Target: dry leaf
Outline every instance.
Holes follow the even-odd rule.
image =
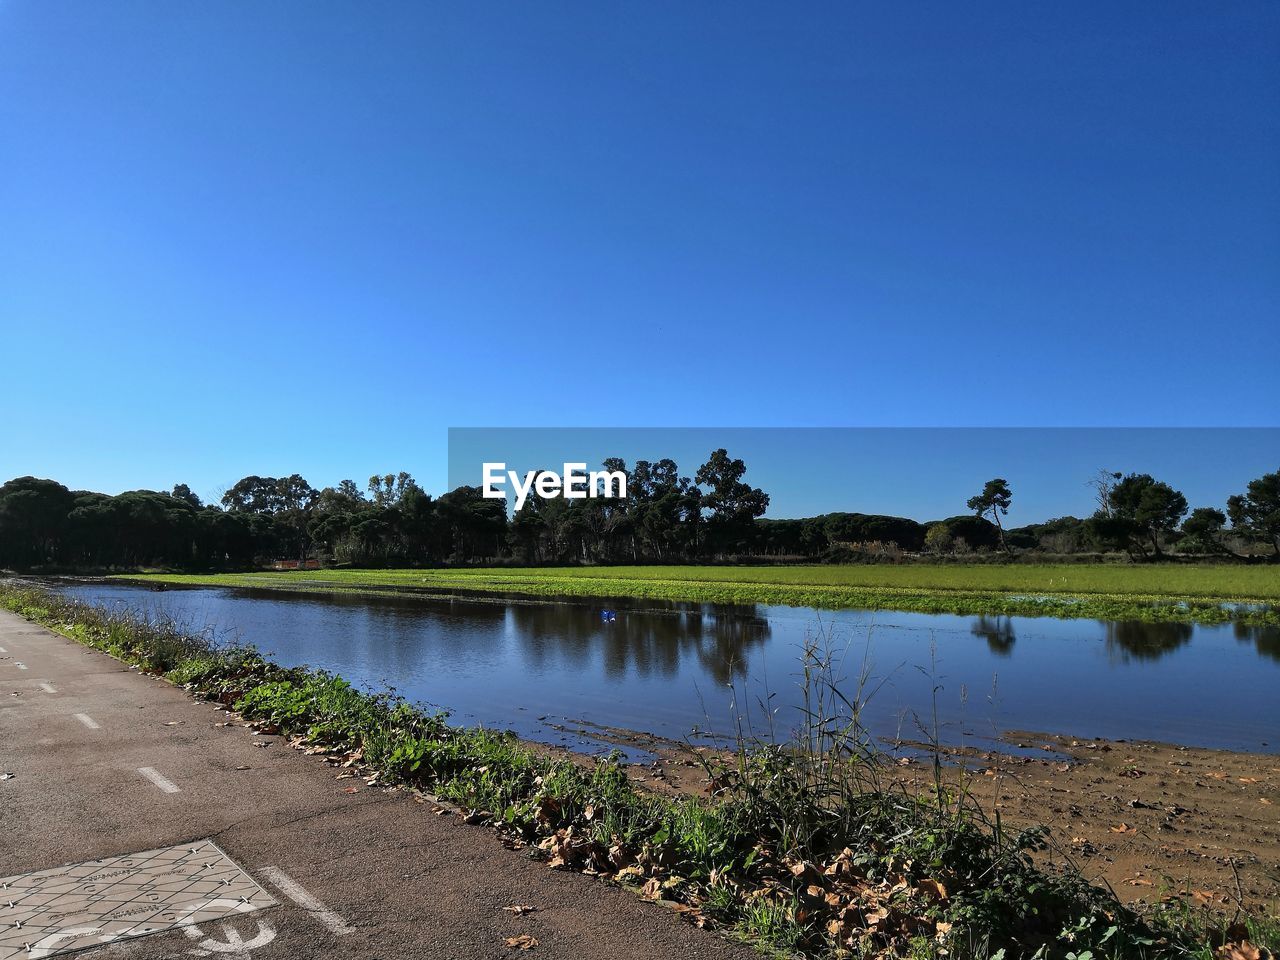
[[[538,945],[538,940],[527,934],[523,934],[513,937],[505,938],[505,945],[509,948],[524,950],[531,950]]]
[[[644,872],[640,867],[633,865],[622,868],[616,873],[614,879],[621,883],[625,883],[637,881],[644,877]]]
[[[947,892],[945,887],[942,883],[930,878],[924,878],[917,885],[920,891],[935,900],[942,901],[947,900]]]
[[[1109,828],[1111,832],[1119,834],[1136,833],[1136,828],[1123,822],[1117,825],[1114,825]]]
[[[1266,960],[1270,956],[1269,952],[1265,952],[1249,941],[1245,940],[1238,942],[1223,944],[1214,955],[1220,960]]]
[[[537,907],[530,905],[521,904],[508,906],[501,908],[505,911],[521,916],[538,911]]]

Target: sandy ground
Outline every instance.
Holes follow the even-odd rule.
[[[1238,902],[1273,907],[1280,902],[1280,756],[1193,748],[1150,742],[1082,740],[1019,731],[1008,736],[1011,753],[953,755],[943,775],[952,785],[962,783],[989,818],[998,809],[1005,827],[1050,826],[1052,850],[1044,857],[1052,861],[1070,860],[1091,880],[1109,884],[1123,901],[1156,901],[1178,892],[1196,904],[1231,910]],[[633,766],[633,779],[646,788],[691,793],[707,793],[708,779],[693,750],[684,745],[623,731],[612,731],[621,742],[654,751],[660,758],[655,764]],[[886,776],[915,792],[932,790],[933,763],[905,758],[888,766]],[[1057,759],[1031,758],[1014,754],[1025,748],[1052,752]]]
[[[999,809],[1005,822],[1016,824],[1042,823],[1052,827],[1059,857],[1069,856],[1088,878],[1109,883],[1122,900],[1153,900],[1181,891],[1197,903],[1234,904],[1239,898],[1250,904],[1275,904],[1280,896],[1280,756],[1199,749],[1151,742],[1081,740],[1041,735],[1012,735],[1020,743],[1051,748],[1065,757],[1062,761],[993,756],[967,779],[974,795],[989,810]],[[923,778],[913,769],[903,776],[915,783]]]

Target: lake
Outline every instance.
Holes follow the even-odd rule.
[[[591,751],[605,748],[589,736],[590,725],[625,728],[682,740],[692,730],[731,731],[745,704],[757,732],[764,730],[762,702],[768,700],[783,734],[795,725],[802,652],[807,639],[838,653],[849,693],[864,672],[874,693],[863,711],[864,722],[879,737],[921,739],[918,717],[931,729],[935,703],[941,740],[982,746],[1005,731],[1039,731],[1092,739],[1153,739],[1189,745],[1268,752],[1280,752],[1280,715],[1274,704],[1280,685],[1280,628],[846,611],[759,605],[736,606],[577,598],[560,602],[503,597],[408,598],[400,596],[308,595],[226,588],[156,589],[112,584],[58,582],[54,588],[82,600],[172,616],[194,631],[208,630],[217,640],[249,642],[279,663],[324,668],[360,685],[393,689],[410,700],[449,710],[456,721],[513,729],[525,737]]]

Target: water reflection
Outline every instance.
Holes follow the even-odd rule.
[[[1254,706],[1271,698],[1280,680],[1280,628],[990,616],[978,617],[881,611],[821,611],[807,608],[682,604],[640,600],[533,601],[508,597],[319,596],[229,589],[153,590],[81,581],[62,589],[83,599],[171,614],[197,630],[210,623],[219,638],[240,637],[287,665],[310,664],[375,687],[394,686],[408,698],[449,708],[459,721],[499,726],[557,743],[562,734],[548,718],[571,718],[683,738],[694,725],[723,732],[735,728],[734,704],[766,698],[781,730],[790,729],[802,703],[798,677],[805,642],[820,634],[845,655],[851,679],[865,670],[873,697],[862,715],[874,733],[897,736],[904,716],[935,712],[945,736],[962,738],[972,731],[1033,730],[1099,737],[1146,739],[1254,750],[1280,748],[1280,722]],[[990,697],[968,697],[967,691],[987,691]]]
[[[1280,627],[1272,626],[1260,626],[1241,624],[1237,623],[1233,625],[1236,639],[1243,643],[1253,642],[1258,653],[1280,663]]]
[[[989,649],[995,654],[1002,657],[1007,657],[1011,655],[1016,639],[1012,618],[1005,616],[979,616],[973,623],[971,627],[972,634],[986,640]]]
[[[769,620],[752,613],[744,616],[743,609],[711,605],[684,605],[665,610],[615,610],[613,619],[605,621],[594,607],[563,604],[512,605],[505,610],[509,632],[517,638],[527,664],[543,671],[553,662],[578,670],[587,669],[599,654],[606,677],[618,681],[628,676],[676,678],[682,670],[682,662],[691,655],[706,674],[721,685],[746,677],[750,652],[766,643],[771,635]]]
[[[465,636],[466,650],[475,660],[501,659],[506,642],[514,638],[527,667],[540,673],[552,667],[586,670],[599,660],[608,679],[678,677],[691,657],[711,679],[723,685],[747,677],[749,659],[772,635],[770,621],[755,606],[646,602],[642,609],[622,600],[607,620],[596,606],[559,603],[514,603],[495,596],[490,603],[461,598],[424,601],[389,595],[375,599],[353,594],[304,595],[258,590],[240,590],[238,594],[274,604],[291,604],[305,617],[308,609],[339,608],[347,645],[361,650],[391,637],[413,637],[415,658],[421,656],[421,645],[455,645],[458,637]],[[165,608],[187,607],[187,619],[197,631],[200,612],[182,603],[183,598],[193,598],[206,592],[186,590],[165,593]],[[316,632],[317,647],[330,643],[325,631]]]
[[[1146,661],[1158,660],[1190,641],[1194,632],[1194,625],[1182,623],[1151,623],[1135,621],[1103,621],[1106,631],[1106,644],[1108,651],[1113,657],[1126,662],[1131,659]]]

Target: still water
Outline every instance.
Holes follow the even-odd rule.
[[[807,638],[837,652],[850,693],[863,673],[874,692],[863,719],[878,736],[920,738],[919,721],[932,728],[935,700],[942,740],[980,746],[997,732],[1040,731],[1085,738],[1152,739],[1194,745],[1280,753],[1280,628],[818,610],[809,608],[660,603],[635,600],[525,601],[509,597],[430,599],[331,595],[313,596],[218,588],[166,590],[93,583],[58,587],[78,599],[171,615],[192,629],[253,645],[280,663],[324,668],[363,686],[392,687],[411,700],[448,709],[457,722],[492,725],[580,749],[604,749],[581,734],[584,725],[625,728],[683,739],[693,729],[729,732],[745,708],[757,732],[764,731],[762,701],[777,711],[776,729],[784,735],[795,721],[801,653]]]

